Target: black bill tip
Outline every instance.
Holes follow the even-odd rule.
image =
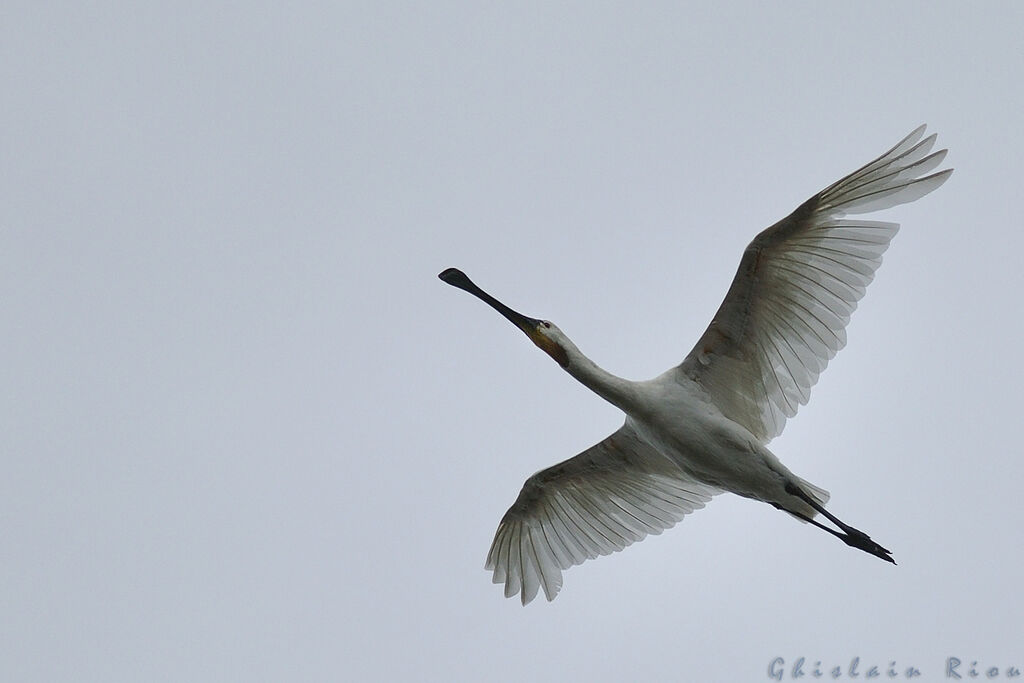
[[[438,276],[441,280],[448,284],[473,294],[480,297],[483,293],[476,284],[472,282],[468,276],[462,271],[457,268],[452,267],[444,270]]]
[[[470,281],[468,277],[462,271],[457,268],[452,267],[446,269],[437,276],[443,281],[454,286],[459,286]]]

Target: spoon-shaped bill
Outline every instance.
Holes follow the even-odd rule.
[[[541,325],[541,321],[521,314],[513,310],[484,291],[471,281],[467,275],[457,268],[448,268],[439,274],[439,278],[446,283],[470,293],[479,298],[497,311],[524,332],[532,337],[531,332]]]

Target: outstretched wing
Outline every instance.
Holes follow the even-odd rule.
[[[681,372],[705,388],[721,411],[765,442],[780,434],[785,424],[809,398],[810,390],[830,360],[846,343],[845,327],[882,260],[882,256],[899,227],[893,223],[840,219],[843,215],[876,211],[916,200],[942,185],[953,171],[949,169],[925,176],[942,162],[947,150],[929,154],[937,138],[934,134],[920,141],[926,126],[921,126],[885,154],[810,198],[787,217],[756,236],[745,251],[737,273],[724,300],[705,333],[681,365],[669,372]]]
[[[650,534],[659,534],[682,519],[684,515],[702,507],[718,490],[690,479],[672,462],[642,442],[627,424],[608,438],[570,459],[535,474],[527,480],[518,498],[502,518],[487,556],[486,568],[493,571],[493,583],[504,583],[506,598],[521,592],[522,605],[529,603],[542,586],[547,600],[552,601],[562,586],[562,570],[596,557],[620,550]]]

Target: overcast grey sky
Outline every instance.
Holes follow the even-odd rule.
[[[916,668],[935,681],[949,656],[1022,670],[1020,387],[1021,216],[1024,6],[1017,3],[251,3],[5,3],[0,15],[0,657],[0,679],[14,681],[766,680],[772,658]],[[554,603],[505,600],[482,566],[496,524],[528,475],[594,444],[622,424],[620,414],[570,378],[490,309],[436,280],[439,270],[455,265],[523,313],[553,319],[600,365],[624,377],[647,379],[680,361],[718,308],[746,242],[810,195],[872,158],[927,121],[957,172],[937,193],[879,216],[903,225],[849,329],[849,342],[772,448],[793,471],[832,492],[831,510],[894,551],[892,567],[764,505],[725,494],[666,534],[569,571]]]

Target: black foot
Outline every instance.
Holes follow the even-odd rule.
[[[896,564],[891,555],[891,552],[872,540],[864,533],[852,528],[846,533],[836,535],[849,546],[857,548],[895,565]]]

